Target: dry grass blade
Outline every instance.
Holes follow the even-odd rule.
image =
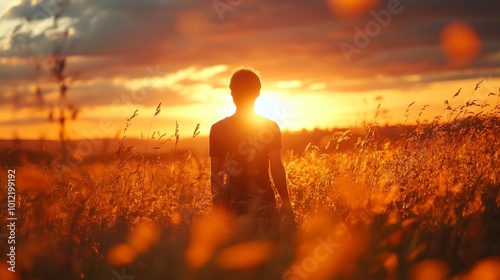
[[[484,80],[483,78],[481,81],[476,84],[474,91],[475,91],[480,88],[480,86]]]
[[[193,138],[194,138],[198,135],[200,134],[199,127],[200,129],[200,123],[198,123],[193,133]]]
[[[405,124],[408,120],[409,116],[410,107],[415,104],[415,101],[414,101],[408,105],[405,112]]]
[[[161,111],[161,102],[160,102],[157,107],[155,112],[154,116],[158,115]]]
[[[179,133],[179,125],[177,121],[176,122],[176,126],[174,135],[175,137],[175,143],[176,147],[179,141],[180,136]]]
[[[138,116],[138,109],[136,109],[131,117],[126,120],[129,121],[130,121],[137,116]]]

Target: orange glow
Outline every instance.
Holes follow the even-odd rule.
[[[277,92],[262,92],[258,98],[255,103],[255,109],[256,113],[272,120],[276,122],[283,128],[288,127],[289,123],[284,114],[286,110],[291,111],[290,106],[287,101],[282,97],[285,95]]]
[[[264,263],[269,260],[273,253],[273,248],[270,243],[262,241],[254,241],[235,245],[228,248],[221,252],[217,260],[218,265],[222,268],[226,269],[237,270],[249,269],[254,268]]]
[[[345,18],[357,17],[365,15],[371,10],[375,8],[379,4],[379,0],[327,0],[327,4],[329,5],[331,11],[334,15],[338,17]]]
[[[412,267],[410,273],[410,279],[417,280],[430,279],[428,280],[437,279],[445,279],[449,273],[450,269],[448,265],[442,261],[438,260],[431,259],[425,260],[420,262]]]
[[[218,246],[226,241],[230,237],[229,222],[229,217],[225,212],[215,210],[210,217],[199,222],[198,224],[194,225],[191,237],[191,241],[185,255],[186,260],[189,265],[194,268],[199,268],[205,265],[210,259]]]
[[[20,189],[32,190],[33,191],[44,189],[49,185],[45,174],[43,170],[27,165],[29,166],[24,166],[20,168],[21,173],[22,171],[23,176],[21,176],[17,179]]]
[[[107,259],[109,263],[115,266],[122,266],[131,264],[135,259],[137,255],[135,251],[129,246],[125,244],[118,244],[109,249],[108,253],[107,254]]]
[[[476,280],[492,280],[500,278],[500,258],[496,257],[490,257],[481,260],[474,265],[473,268],[467,276],[469,276],[465,279]]]
[[[9,266],[6,264],[3,263],[3,261],[0,265],[0,279],[9,280],[19,280],[20,278],[18,273],[13,273],[8,270]]]
[[[470,63],[478,56],[481,45],[481,41],[475,30],[467,24],[460,22],[453,22],[445,27],[442,31],[441,36],[441,45],[450,63],[455,66],[463,66]]]
[[[377,117],[380,123],[396,124],[404,121],[406,106],[412,102],[420,105],[431,104],[421,117],[428,120],[443,113],[442,92],[448,92],[451,96],[456,90],[457,81],[443,81],[430,84],[428,90],[423,92],[419,88],[409,89],[403,95],[400,89],[365,89],[364,94],[354,91],[328,89],[329,82],[316,82],[309,84],[304,80],[301,86],[298,80],[275,82],[263,79],[266,85],[255,105],[256,112],[277,122],[282,130],[298,131],[305,129],[357,126],[364,121],[371,121],[379,102],[388,113]],[[229,68],[225,65],[215,65],[211,67],[201,68],[189,67],[171,74],[167,74],[156,77],[152,86],[159,92],[166,90],[174,84],[184,84],[178,81],[188,80],[194,84],[182,86],[180,94],[190,96],[191,100],[199,99],[194,103],[181,104],[169,106],[170,96],[150,94],[150,98],[157,98],[158,103],[152,105],[126,101],[122,101],[123,92],[114,93],[118,102],[92,106],[82,105],[79,117],[66,123],[67,137],[71,140],[80,140],[112,138],[122,134],[126,119],[137,109],[139,116],[133,119],[126,133],[128,138],[140,138],[141,134],[146,134],[145,128],[151,124],[152,117],[159,102],[165,103],[164,110],[155,117],[152,131],[159,130],[163,133],[170,133],[175,130],[175,121],[180,119],[181,137],[185,137],[201,121],[201,136],[208,136],[210,125],[234,113],[235,108],[230,93],[227,88],[227,79],[221,79],[220,85],[200,90],[195,87],[215,78]],[[41,141],[35,145],[30,145],[30,149],[45,145],[49,150],[56,145],[48,140],[58,140],[59,126],[57,122],[49,122],[47,118],[48,110],[36,110],[21,107],[0,112],[0,133],[4,139],[18,139],[47,140],[45,144]],[[85,160],[86,156],[82,148],[91,147],[94,152],[100,151],[99,141],[95,142],[83,141],[78,149],[81,157]],[[140,88],[148,80],[134,79],[127,82],[119,79],[114,83],[124,82],[125,87],[132,89]],[[462,90],[474,89],[474,85],[478,82],[476,77],[459,82],[467,87]],[[368,85],[373,77],[348,82],[355,85],[364,84]],[[404,81],[417,82],[421,79],[418,75],[404,76]],[[484,89],[491,88],[496,82],[492,79],[486,79]],[[419,114],[414,110],[410,110],[409,122],[413,122]],[[196,94],[204,94],[208,100],[194,98]],[[347,82],[340,80],[335,80],[335,84]],[[387,78],[387,82],[392,82],[395,78]],[[377,100],[381,95],[384,100]],[[489,97],[483,96],[481,100]],[[45,120],[41,122],[36,119]]]
[[[141,253],[146,252],[151,246],[153,244],[158,240],[159,236],[159,230],[155,225],[147,223],[142,223],[137,226],[133,231],[129,239],[129,244],[136,252]]]
[[[195,36],[203,32],[207,28],[208,22],[205,18],[204,13],[197,11],[189,11],[180,15],[176,23],[176,27],[181,34],[188,36]]]

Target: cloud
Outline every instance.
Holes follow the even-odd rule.
[[[423,78],[417,83],[425,83],[428,76],[434,79],[455,79],[451,74],[443,74],[453,69],[447,62],[439,42],[441,29],[451,21],[460,20],[469,24],[477,31],[483,42],[480,55],[473,63],[460,69],[461,73],[455,72],[457,77],[471,76],[470,72],[494,68],[500,48],[500,39],[492,26],[500,25],[500,19],[496,14],[500,5],[498,1],[485,0],[480,2],[447,0],[438,2],[429,0],[413,1],[401,1],[402,12],[391,16],[390,22],[357,53],[353,54],[351,63],[347,62],[339,44],[345,42],[354,45],[357,27],[363,31],[367,23],[374,21],[373,14],[347,21],[330,14],[325,2],[320,0],[302,1],[243,1],[231,11],[225,11],[222,22],[211,1],[163,1],[155,0],[139,1],[133,0],[117,1],[77,0],[65,5],[62,15],[68,25],[74,32],[67,41],[68,69],[77,73],[76,80],[88,81],[96,78],[109,79],[139,79],[145,75],[145,67],[158,65],[168,73],[174,73],[189,66],[208,69],[215,65],[226,65],[225,71],[240,65],[250,65],[262,72],[264,81],[297,80],[307,83],[327,83],[331,89],[336,80],[368,80],[378,75],[393,77],[392,82],[374,83],[377,87],[394,88],[413,81],[398,81],[397,77],[419,75]],[[25,18],[41,9],[41,3],[34,7],[30,1],[22,1],[19,5],[12,7],[7,13],[8,19]],[[18,79],[29,79],[28,68],[13,64],[0,65],[0,73],[5,73],[9,84]],[[42,32],[31,39],[38,50],[50,51],[51,44],[49,33]],[[89,104],[93,104],[92,95],[77,94],[79,102],[89,97]],[[112,92],[124,91],[111,85],[100,86]],[[387,5],[387,0],[372,11],[380,13]],[[360,91],[370,89],[372,85],[359,86],[350,89]],[[0,51],[0,57],[13,57],[12,52]],[[185,85],[197,82],[182,80]],[[172,95],[182,100],[182,96]]]
[[[32,5],[30,0],[21,0],[18,5],[14,5],[9,8],[3,16],[3,18],[7,19],[18,18],[30,18],[31,16],[35,11],[35,7]]]
[[[47,118],[35,117],[31,117],[27,118],[17,119],[13,119],[2,121],[0,121],[0,125],[11,126],[21,126],[25,125],[42,124],[46,124],[47,122]]]

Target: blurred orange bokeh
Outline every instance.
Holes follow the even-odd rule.
[[[217,247],[229,239],[231,230],[230,217],[224,211],[216,209],[212,213],[208,218],[202,220],[193,226],[190,244],[185,255],[186,260],[190,267],[195,268],[199,268],[205,265],[211,258]]]
[[[450,272],[450,267],[444,262],[440,260],[434,259],[430,259],[421,261],[412,267],[410,273],[410,279],[415,280],[431,280],[446,279]]]
[[[463,66],[471,63],[478,55],[480,50],[481,44],[480,38],[474,29],[467,24],[460,22],[454,22],[449,24],[442,30],[441,37],[441,45],[451,65],[458,66]]]
[[[19,280],[20,278],[18,273],[9,271],[8,269],[10,266],[6,264],[2,263],[0,265],[0,279],[5,280]]]
[[[488,257],[477,262],[470,271],[464,278],[466,280],[495,280],[500,279],[500,257]]]
[[[217,264],[222,268],[230,270],[239,270],[252,269],[257,267],[268,261],[273,255],[275,249],[272,244],[264,241],[251,241],[249,242],[241,243],[230,247],[221,252],[217,259]]]
[[[379,0],[326,0],[327,4],[328,4],[331,11],[335,16],[342,18],[349,18],[362,16],[367,14],[371,10],[375,8],[379,4]]]
[[[138,253],[143,253],[147,251],[159,238],[159,230],[154,224],[148,223],[141,223],[132,231],[129,237],[128,244]]]
[[[119,266],[129,265],[130,264],[136,259],[137,255],[133,248],[126,244],[118,244],[109,249],[107,253],[107,259],[111,265],[118,267]]]

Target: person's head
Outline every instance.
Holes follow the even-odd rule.
[[[260,78],[259,77],[255,70],[247,67],[242,67],[234,70],[231,76],[229,88],[231,89],[231,93],[235,105],[238,109],[253,108],[255,101],[260,94],[261,86]]]

